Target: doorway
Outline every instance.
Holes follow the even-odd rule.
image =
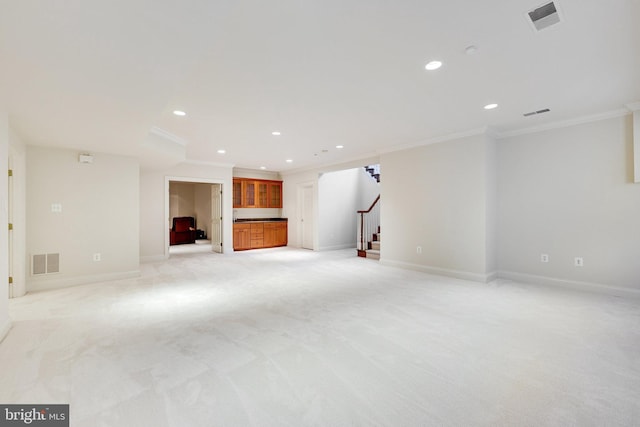
[[[179,254],[187,254],[209,252],[222,253],[223,237],[223,204],[222,199],[223,183],[214,181],[172,177],[167,179],[167,196],[166,209],[168,225],[168,230],[166,242],[167,256]],[[186,231],[186,235],[177,236],[177,231],[173,230],[174,218],[179,218],[184,221],[185,216],[194,225]]]

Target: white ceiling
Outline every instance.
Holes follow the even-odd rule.
[[[527,21],[526,12],[542,4],[544,0],[487,0],[483,1],[283,0],[278,1],[146,0],[90,1],[0,0],[0,84],[12,126],[29,144],[66,147],[80,150],[148,156],[148,134],[154,126],[186,142],[186,159],[281,171],[365,157],[389,149],[488,126],[501,133],[619,109],[640,98],[640,0],[558,0],[563,22],[536,33]],[[425,72],[424,65],[434,58],[445,62],[436,72]],[[551,113],[525,118],[523,113],[550,107]],[[490,112],[481,108],[491,101],[500,105]],[[172,115],[173,109],[183,109],[188,115],[182,118]],[[478,46],[476,54],[464,54],[468,45]],[[278,137],[270,135],[275,129],[283,133]]]

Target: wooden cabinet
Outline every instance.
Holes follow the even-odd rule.
[[[233,244],[234,250],[242,250],[251,249],[251,224],[234,224],[233,229]]]
[[[233,178],[233,208],[282,208],[282,181],[277,181],[261,180],[245,178]]]
[[[264,223],[250,223],[251,239],[251,248],[253,249],[260,248],[264,247]]]
[[[288,242],[287,227],[287,221],[274,221],[272,222],[267,221],[263,222],[235,223],[233,227],[234,232],[233,235],[234,237],[233,246],[236,251],[242,250],[286,246]]]
[[[287,222],[273,222],[269,223],[264,223],[264,246],[269,247],[286,246],[288,242],[287,241]]]
[[[278,181],[272,181],[268,183],[268,194],[269,200],[268,204],[270,208],[282,208],[282,182]]]

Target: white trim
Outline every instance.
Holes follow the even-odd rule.
[[[626,104],[624,106],[632,112],[639,111],[640,109],[640,101],[636,101],[638,102],[634,102]]]
[[[203,166],[209,166],[218,167],[231,168],[235,167],[235,164],[231,163],[223,163],[204,161],[196,160],[192,160],[187,159],[181,163],[187,164]]]
[[[169,259],[170,255],[169,251],[170,243],[170,229],[172,225],[170,222],[170,199],[169,186],[171,181],[178,182],[213,184],[220,184],[223,192],[232,190],[232,184],[229,182],[229,189],[225,184],[225,179],[215,179],[191,177],[165,175],[165,189],[164,193],[165,203],[165,218],[167,222],[164,228],[165,243],[164,248],[164,259]],[[222,214],[223,237],[224,237],[224,230],[226,218],[224,214],[224,208]],[[226,246],[223,238],[223,253],[228,253],[225,251],[230,250]],[[159,254],[155,256],[150,256],[153,258],[160,256]],[[233,246],[233,242],[231,241],[231,247]]]
[[[433,138],[412,143],[395,146],[378,150],[378,153],[385,154],[433,144],[455,140],[473,136],[483,135],[488,133],[492,136],[497,135],[496,131],[491,130],[487,127],[483,127],[470,130],[448,134]]]
[[[5,323],[0,329],[0,343],[5,339],[12,326],[11,318],[7,318],[6,322]]]
[[[59,279],[55,280],[37,281],[27,281],[27,292],[37,292],[64,288],[93,283],[127,279],[140,277],[140,270],[131,270],[133,271],[119,272],[82,276]]]
[[[640,289],[622,288],[602,284],[569,280],[514,272],[508,271],[499,271],[497,276],[501,279],[505,279],[520,282],[561,288],[574,290],[591,292],[622,297],[631,297],[640,298]]]
[[[523,128],[510,131],[501,132],[496,135],[496,139],[501,139],[546,131],[579,125],[598,121],[620,117],[630,114],[629,110],[625,108],[611,111],[585,116],[559,121],[543,124],[536,126],[527,128]]]
[[[187,141],[165,130],[155,126],[150,129],[150,133],[162,138],[183,146],[187,146]]]
[[[356,168],[379,163],[379,153],[371,154],[372,153],[361,156],[357,156],[346,159],[342,159],[337,162],[332,162],[321,164],[316,164],[305,167],[278,172],[284,180],[286,176],[302,173],[311,173],[316,172],[319,174]]]
[[[165,261],[169,258],[165,255],[153,255],[151,256],[144,256],[140,257],[140,263],[151,263]]]
[[[437,275],[451,277],[478,282],[485,283],[495,280],[497,275],[495,271],[487,274],[475,273],[457,270],[453,270],[436,267],[421,265],[399,261],[389,260],[381,258],[380,263],[384,265],[417,271]]]
[[[325,246],[318,248],[318,251],[329,251],[347,249],[356,249],[356,245],[352,243],[348,243],[346,244],[342,244],[329,246]]]

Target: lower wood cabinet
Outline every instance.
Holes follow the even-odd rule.
[[[288,242],[287,225],[287,221],[278,221],[276,222],[260,222],[234,223],[233,236],[233,246],[236,251],[242,250],[286,246]]]
[[[242,250],[251,249],[251,229],[250,224],[234,224],[233,229],[233,242],[234,250]]]

